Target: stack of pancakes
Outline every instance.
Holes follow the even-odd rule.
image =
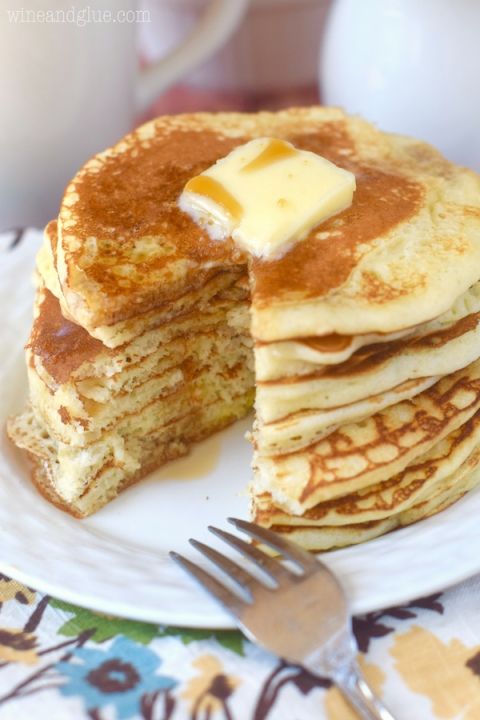
[[[192,442],[200,440],[246,414],[253,403],[253,374],[250,336],[244,332],[248,324],[248,293],[244,283],[225,277],[205,288],[205,298],[176,317],[166,320],[158,327],[147,329],[115,348],[109,348],[62,315],[58,299],[41,283],[37,291],[34,322],[27,349],[30,407],[9,425],[16,442],[34,455],[34,478],[39,490],[57,505],[79,517],[91,514],[117,495],[120,490],[167,461],[185,454]]]
[[[248,413],[254,400],[252,343],[248,328],[248,286],[244,261],[233,248],[205,242],[191,222],[176,208],[177,197],[191,173],[230,149],[234,141],[220,138],[212,148],[202,132],[177,129],[172,118],[140,128],[115,147],[91,159],[67,187],[58,218],[46,227],[44,243],[37,260],[37,287],[34,322],[26,350],[31,403],[23,414],[9,422],[9,434],[33,459],[33,481],[48,499],[79,518],[91,514],[117,496],[119,492],[165,462],[187,453],[191,445]]]
[[[190,444],[246,413],[256,392],[254,475],[251,485],[253,515],[257,522],[287,533],[312,550],[364,540],[443,509],[476,483],[476,467],[480,453],[480,218],[480,179],[469,171],[455,167],[423,143],[377,131],[367,123],[333,109],[311,108],[253,115],[230,114],[166,117],[150,122],[86,164],[66,190],[58,220],[48,226],[39,259],[36,316],[27,350],[31,406],[10,424],[10,435],[34,457],[36,482],[50,499],[76,515],[90,514],[151,469],[187,451]],[[214,241],[178,208],[178,198],[186,182],[243,142],[262,136],[277,137],[314,152],[355,173],[357,188],[351,207],[316,228],[278,260],[247,257],[230,242]]]
[[[265,413],[256,421],[256,476],[251,488],[256,521],[287,533],[307,548],[322,549],[359,542],[431,514],[452,503],[480,481],[475,471],[480,460],[480,283],[476,284],[456,301],[451,309],[432,321],[409,328],[403,338],[392,340],[398,333],[352,337],[332,336],[324,345],[316,338],[267,344],[260,349],[266,365],[265,381],[258,381],[257,403]],[[267,369],[276,350],[285,368],[291,360],[293,372],[276,378]]]

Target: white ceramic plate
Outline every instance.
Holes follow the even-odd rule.
[[[247,517],[245,487],[249,478],[250,446],[242,437],[250,422],[244,421],[198,446],[189,458],[173,463],[131,489],[90,519],[77,521],[44,502],[29,482],[27,463],[2,432],[0,448],[0,571],[40,590],[72,602],[104,612],[152,622],[201,627],[232,627],[231,619],[168,558],[168,550],[175,549],[194,557],[196,553],[188,546],[188,537],[215,540],[206,530],[207,524],[226,525],[226,516]],[[324,555],[323,559],[338,573],[351,599],[353,612],[359,613],[393,605],[443,588],[468,577],[480,570],[480,493],[475,492],[438,516],[365,544]],[[39,233],[29,232],[15,250],[7,252],[7,237],[0,237],[0,420],[2,427],[7,416],[21,408],[26,396],[26,376],[22,349],[31,323],[32,294],[30,279],[34,255],[39,243]]]

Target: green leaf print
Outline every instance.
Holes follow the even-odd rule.
[[[49,604],[54,608],[73,614],[59,629],[58,633],[67,637],[74,637],[87,630],[96,630],[90,639],[100,643],[118,635],[122,635],[147,646],[155,637],[177,637],[186,645],[195,641],[214,639],[223,647],[239,655],[244,656],[243,637],[240,632],[231,630],[221,631],[187,628],[180,628],[169,626],[161,626],[105,615],[56,599],[52,599]]]
[[[244,656],[244,649],[243,645],[244,639],[241,633],[237,631],[225,630],[211,630],[188,628],[180,628],[169,626],[160,626],[158,633],[159,637],[175,636],[179,637],[185,645],[195,641],[214,639],[223,647],[232,651],[239,655]]]
[[[122,635],[134,641],[147,645],[159,634],[158,626],[154,625],[111,616],[107,616],[55,599],[49,603],[52,607],[74,614],[59,628],[58,633],[67,637],[73,637],[86,630],[96,630],[91,639],[99,643],[112,638],[118,635]]]

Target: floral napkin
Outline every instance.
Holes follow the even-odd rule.
[[[0,720],[171,720],[352,720],[356,717],[327,678],[315,677],[295,666],[288,665],[251,644],[235,631],[211,631],[160,626],[105,616],[42,595],[4,576],[0,576]],[[360,651],[360,662],[367,678],[398,720],[480,720],[480,575],[459,586],[400,606],[354,618],[353,626]]]

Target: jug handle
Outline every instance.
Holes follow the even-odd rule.
[[[137,112],[142,112],[164,91],[171,85],[218,50],[228,39],[240,23],[251,0],[211,0],[197,25],[182,43],[163,58],[140,70],[137,84],[136,103]]]

